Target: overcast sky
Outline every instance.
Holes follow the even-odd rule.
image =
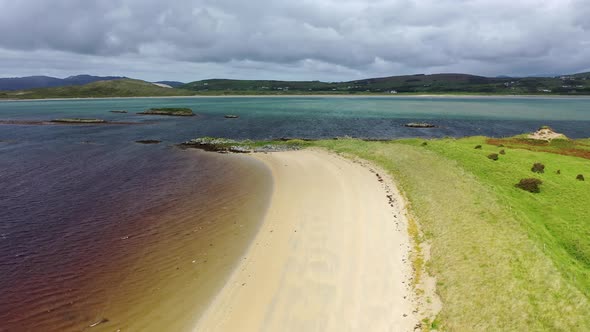
[[[418,73],[459,72],[493,76],[571,73],[590,70],[590,0],[271,0],[0,0],[0,77],[35,75],[69,76],[74,74],[119,75],[149,80],[171,80],[190,81],[209,78],[231,78],[339,81],[370,77]]]

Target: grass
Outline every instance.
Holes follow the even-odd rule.
[[[392,175],[407,197],[411,214],[415,216],[426,239],[430,245],[431,258],[427,264],[430,273],[437,278],[437,291],[443,303],[443,309],[433,321],[424,321],[423,328],[456,331],[587,331],[590,327],[590,209],[590,183],[575,180],[577,173],[590,174],[590,163],[582,158],[550,153],[504,147],[507,155],[501,155],[497,161],[488,160],[487,154],[499,152],[497,146],[487,144],[485,137],[431,140],[426,145],[419,139],[384,142],[372,142],[350,139],[309,142],[297,141],[300,146],[319,146],[345,155],[358,157],[374,162]],[[535,162],[546,164],[546,173],[533,175],[543,180],[540,193],[534,194],[519,189],[514,186],[522,178],[532,177],[531,166]],[[558,169],[562,170],[560,176],[554,172]],[[482,145],[482,149],[473,149],[477,145]]]
[[[588,222],[590,218],[590,186],[575,180],[577,174],[590,174],[590,163],[584,158],[561,155],[558,150],[553,153],[532,151],[525,149],[507,149],[507,154],[494,163],[485,163],[484,154],[496,151],[496,146],[485,145],[481,154],[467,148],[475,142],[482,142],[486,139],[477,137],[468,139],[432,141],[428,148],[447,158],[457,161],[461,167],[475,175],[479,180],[490,188],[503,200],[504,204],[512,209],[520,222],[545,250],[566,278],[588,297],[590,297],[590,226]],[[518,179],[534,176],[543,181],[541,195],[527,195],[511,187]],[[533,173],[530,166],[534,163],[541,163],[545,165],[545,173]]]
[[[542,152],[547,152],[590,159],[590,139],[573,140],[565,139],[555,139],[551,141],[545,141],[530,139],[526,138],[524,134],[522,137],[518,136],[517,137],[497,139],[498,138],[490,138],[485,140],[487,144],[499,146],[502,145],[507,147]]]

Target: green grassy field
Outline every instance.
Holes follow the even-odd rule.
[[[371,161],[390,172],[409,200],[411,213],[416,217],[431,247],[430,271],[437,279],[437,290],[443,302],[443,308],[437,320],[445,330],[462,331],[586,331],[590,329],[590,218],[590,183],[575,180],[577,173],[590,174],[590,160],[581,158],[505,147],[506,155],[500,155],[498,162],[488,159],[486,155],[501,150],[496,146],[487,144],[484,137],[461,139],[430,140],[424,147],[424,140],[416,139],[388,142],[368,142],[357,140],[335,140],[307,143]],[[540,194],[526,192],[513,186],[523,177],[537,177],[543,181]],[[545,174],[533,174],[530,169],[534,162],[541,162],[546,165]],[[477,145],[482,145],[482,149],[473,149]]]
[[[454,331],[590,331],[590,182],[575,180],[578,173],[590,180],[590,159],[561,154],[560,145],[564,150],[590,143],[588,139],[550,144],[551,152],[536,151],[521,142],[511,147],[489,144],[485,136],[460,139],[438,139],[434,140],[412,139],[382,142],[371,142],[353,139],[313,141],[265,142],[247,143],[251,145],[285,144],[320,147],[351,157],[371,161],[391,174],[407,198],[412,219],[418,222],[421,233],[410,231],[418,244],[426,239],[430,246],[430,259],[426,264],[426,270],[437,279],[437,291],[444,306],[434,321],[424,322],[424,330],[435,329]],[[520,179],[531,177],[543,180],[540,193],[531,193],[515,187]],[[531,172],[532,165],[537,162],[545,164],[545,172],[541,174]],[[503,150],[496,162],[486,156]],[[416,254],[413,258],[415,267],[422,258]]]

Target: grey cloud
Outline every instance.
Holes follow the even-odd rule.
[[[458,71],[485,74],[530,74],[570,70],[574,71],[590,67],[586,59],[590,58],[590,26],[587,19],[590,5],[586,0],[561,1],[503,0],[339,0],[295,1],[180,0],[176,1],[146,0],[81,1],[71,0],[0,0],[0,48],[12,52],[56,52],[65,58],[69,54],[80,54],[110,64],[141,60],[149,71],[150,63],[168,63],[170,67],[186,66],[191,63],[198,67],[208,66],[238,76],[250,71],[242,65],[265,66],[267,74],[278,76],[282,71],[298,77],[293,68],[316,75],[311,78],[369,75],[376,71],[391,70],[385,75],[413,72]],[[61,60],[54,58],[46,60],[46,67]]]

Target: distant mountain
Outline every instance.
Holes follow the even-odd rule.
[[[140,97],[163,96],[185,96],[194,95],[196,92],[172,88],[157,87],[154,83],[125,78],[119,79],[97,81],[84,85],[78,85],[35,89],[12,91],[0,91],[0,99],[35,99],[58,98],[92,98],[115,97]]]
[[[100,77],[85,75],[74,76],[63,79],[41,76],[11,79],[0,79],[0,90],[4,84],[9,86],[9,91],[0,92],[1,99],[113,97],[154,96],[223,95],[317,95],[340,94],[348,95],[359,94],[483,94],[498,95],[590,95],[590,73],[585,73],[548,77],[487,77],[456,73],[443,73],[441,74],[421,74],[372,78],[343,82],[257,80],[208,79],[185,84],[175,81],[161,81],[153,83],[117,77]],[[52,86],[51,88],[23,89],[15,90],[19,85]]]
[[[120,79],[125,77],[108,76],[104,77],[87,75],[78,75],[76,76],[71,76],[63,79],[46,76],[34,76],[11,78],[0,78],[0,91],[8,91],[23,90],[39,88],[43,88],[67,86],[77,86],[100,81],[104,81]]]
[[[158,81],[156,82],[152,82],[155,83],[164,84],[172,87],[175,88],[185,85],[185,83],[176,81]]]

